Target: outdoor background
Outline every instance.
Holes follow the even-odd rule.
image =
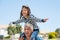
[[[49,20],[45,23],[37,23],[41,31],[48,32],[55,31],[56,28],[60,28],[60,0],[0,0],[0,25],[8,25],[10,22],[18,20],[20,16],[20,13],[22,5],[28,5],[29,6],[31,10],[31,14],[32,14],[38,18],[42,18],[40,19],[44,18],[48,18]],[[21,23],[22,27],[24,23]]]

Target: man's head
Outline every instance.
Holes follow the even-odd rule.
[[[26,36],[31,36],[31,35],[33,31],[33,25],[29,23],[26,23],[24,28],[24,32]]]

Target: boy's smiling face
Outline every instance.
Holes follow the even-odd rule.
[[[28,16],[28,9],[24,8],[22,10],[22,15],[25,16],[23,17]]]

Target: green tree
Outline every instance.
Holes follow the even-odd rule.
[[[10,23],[7,29],[9,35],[13,35],[17,33],[21,33],[21,28],[20,24],[16,24],[15,26],[12,26]]]
[[[9,35],[12,35],[13,34],[12,30],[12,26],[10,24],[7,29]]]
[[[17,33],[16,27],[13,26],[12,29],[13,35]]]
[[[60,28],[57,28],[55,31],[55,32],[60,33]]]
[[[13,35],[17,33],[16,27],[14,26],[9,25],[7,29],[9,35],[12,35],[13,33]]]
[[[16,24],[16,27],[17,33],[21,33],[22,31],[21,30],[22,28],[20,24]]]
[[[55,32],[50,32],[48,36],[49,39],[52,39],[57,37],[57,33]]]
[[[58,28],[54,31],[57,32],[58,36],[57,34],[57,38],[60,38],[60,28]]]

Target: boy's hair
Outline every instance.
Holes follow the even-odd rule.
[[[24,6],[23,4],[22,9],[25,8],[28,10],[28,16],[29,16],[31,12],[29,7],[25,5]],[[20,16],[20,20],[22,16],[22,11],[21,9]]]

